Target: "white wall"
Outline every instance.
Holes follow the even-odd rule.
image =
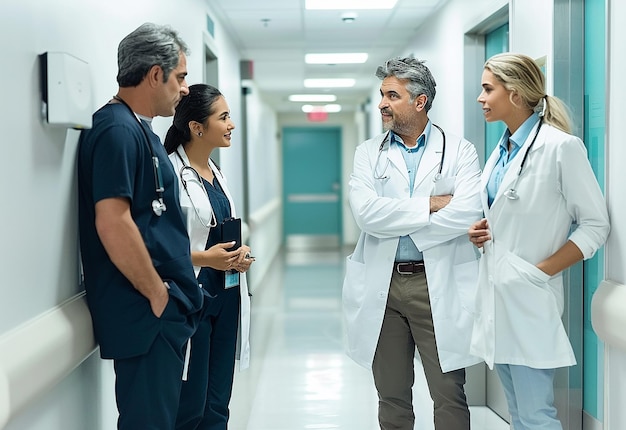
[[[626,181],[626,173],[623,166],[626,159],[626,147],[623,142],[623,125],[626,109],[624,102],[626,98],[626,83],[623,78],[623,72],[626,68],[626,55],[623,48],[623,42],[626,38],[626,28],[623,24],[623,19],[626,15],[626,4],[620,0],[609,0],[608,5],[608,62],[607,69],[608,77],[607,94],[608,106],[607,110],[608,124],[607,129],[606,174],[606,195],[612,224],[611,231],[605,250],[606,265],[605,270],[606,278],[616,282],[626,289],[626,223],[622,220],[626,219],[626,198],[623,185]],[[604,426],[605,430],[622,430],[626,422],[626,388],[626,351],[609,345],[605,346],[605,397]],[[626,312],[626,304],[622,308]]]
[[[510,8],[510,43],[511,51],[524,53],[534,58],[547,57],[546,74],[546,82],[548,94],[552,94],[553,89],[554,69],[553,65],[554,61],[552,37],[553,33],[553,17],[554,1],[536,0],[512,0]]]
[[[117,45],[124,36],[147,20],[176,28],[192,50],[188,60],[188,83],[202,82],[204,74],[204,42],[208,2],[201,0],[181,0],[174,2],[154,2],[150,0],[87,2],[79,0],[56,0],[52,2],[24,0],[18,2],[3,1],[0,5],[0,38],[2,42],[3,66],[0,70],[4,102],[0,104],[0,132],[6,149],[0,170],[0,183],[4,184],[0,220],[0,337],[16,327],[58,305],[79,292],[78,278],[77,209],[75,165],[78,131],[46,126],[40,119],[38,54],[48,51],[65,51],[89,63],[93,87],[93,110],[106,103],[117,90]],[[116,416],[113,389],[112,363],[100,360],[96,352],[54,388],[41,394],[38,399],[7,424],[6,430],[94,430],[115,428]],[[241,118],[241,107],[238,51],[217,21],[214,41],[219,58],[220,88],[228,100],[235,119]],[[243,207],[241,149],[235,138],[233,146],[221,155],[221,167],[226,173],[238,207]],[[157,119],[154,124],[156,132],[163,136],[170,124],[170,119]],[[264,111],[264,119],[272,115]]]
[[[248,163],[247,161],[249,204],[249,219],[244,220],[250,225],[251,237],[248,243],[256,260],[248,274],[249,287],[252,294],[256,293],[257,287],[271,266],[273,258],[279,252],[282,242],[282,205],[281,196],[282,184],[281,151],[276,114],[263,100],[254,82],[245,82],[250,94],[246,95],[247,117]]]
[[[205,31],[205,36],[212,41],[212,48],[218,59],[218,87],[228,102],[233,120],[239,128],[234,130],[231,147],[224,149],[220,149],[220,167],[228,180],[228,186],[234,200],[235,206],[239,212],[243,207],[243,173],[244,167],[242,162],[243,150],[242,144],[243,140],[241,123],[243,116],[242,111],[240,70],[239,63],[241,58],[236,47],[226,33],[214,14],[210,11],[210,6],[206,6],[205,10],[209,13],[215,24],[215,34],[212,39],[206,31],[206,13],[200,12],[196,14],[197,19],[195,32]],[[202,68],[204,64],[204,48],[202,44],[193,50],[192,55],[200,68],[198,72],[188,78],[188,84],[202,82],[204,75]],[[200,6],[211,3],[200,0],[188,0]],[[169,126],[171,120],[164,118],[163,122]],[[184,16],[191,16],[191,13],[185,13]],[[166,135],[163,131],[162,136]]]

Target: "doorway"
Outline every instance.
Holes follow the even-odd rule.
[[[210,34],[206,33],[204,35],[204,83],[215,87],[219,89],[218,58],[214,40]],[[211,152],[211,159],[218,165],[220,165],[220,147]]]
[[[283,140],[283,163],[284,241],[288,249],[309,248],[336,248],[340,246],[342,233],[341,212],[341,129],[337,127],[285,127],[282,132]]]

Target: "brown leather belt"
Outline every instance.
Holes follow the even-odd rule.
[[[395,271],[401,275],[411,275],[425,272],[425,267],[423,261],[415,261],[413,262],[399,262],[394,264]]]

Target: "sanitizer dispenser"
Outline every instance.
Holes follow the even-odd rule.
[[[92,94],[89,67],[87,63],[67,53],[61,52],[46,52],[39,55],[41,76],[42,108],[42,116],[44,121],[51,125],[77,129],[92,128]]]

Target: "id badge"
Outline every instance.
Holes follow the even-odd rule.
[[[236,287],[240,285],[240,273],[236,271],[232,270],[231,272],[230,270],[225,272],[225,289],[230,289],[228,288]]]

